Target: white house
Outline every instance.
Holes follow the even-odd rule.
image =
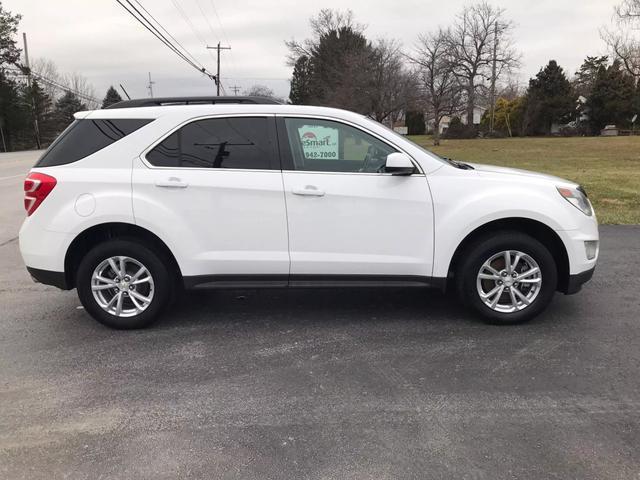
[[[474,125],[479,125],[484,114],[488,109],[477,105],[474,109],[474,116],[473,121]],[[440,134],[444,134],[449,127],[450,121],[454,117],[444,116],[440,123]],[[459,116],[463,124],[467,124],[467,118],[465,113],[463,113]],[[428,120],[427,125],[429,130],[433,129],[434,120]]]

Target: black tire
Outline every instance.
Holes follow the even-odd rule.
[[[557,269],[555,261],[548,248],[531,236],[522,233],[510,231],[502,231],[486,235],[476,240],[466,248],[455,272],[457,292],[460,299],[464,304],[478,312],[487,323],[503,325],[516,324],[531,320],[543,311],[551,301],[557,287]],[[541,272],[542,282],[537,297],[524,309],[509,313],[496,311],[484,303],[478,291],[477,284],[478,273],[483,264],[494,255],[507,250],[519,251],[528,255],[538,264]]]
[[[174,283],[163,259],[160,255],[151,249],[133,240],[125,239],[115,239],[97,245],[86,254],[78,266],[76,277],[76,285],[79,298],[86,311],[99,322],[114,329],[137,329],[146,327],[155,322],[172,297]],[[154,283],[154,293],[151,302],[142,312],[130,317],[120,317],[106,311],[100,306],[94,297],[91,286],[92,276],[95,270],[104,260],[115,256],[125,256],[136,260],[143,264],[150,273]]]

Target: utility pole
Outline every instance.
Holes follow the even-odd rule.
[[[235,85],[229,88],[234,91],[234,96],[237,96],[239,91],[241,88],[238,86]]]
[[[23,39],[25,59],[25,66],[27,70],[27,81],[29,93],[31,98],[34,128],[35,137],[37,149],[41,149],[40,135],[37,115],[37,111],[33,89],[32,87],[31,72],[28,53],[27,37],[25,32],[23,32]],[[4,141],[4,134],[3,136],[3,143]]]
[[[494,129],[495,116],[496,96],[497,57],[498,39],[498,24],[497,19],[494,25],[494,43],[493,54],[492,69],[491,88],[490,99],[491,103],[490,122],[490,132],[493,133]]]
[[[213,47],[209,46],[205,47],[208,49],[213,49],[217,50],[217,71],[216,78],[217,96],[220,96],[220,79],[221,81],[220,74],[220,51],[223,50],[231,50],[231,47],[222,47],[219,41],[217,45],[217,46]]]
[[[131,99],[128,93],[125,89],[123,85],[121,84],[120,83],[120,87],[126,96],[129,101]]]
[[[150,71],[148,74],[149,80],[148,87],[150,97],[153,98],[153,85],[157,82],[152,81]]]
[[[0,135],[2,139],[2,143],[5,154],[7,151],[7,150],[4,133],[3,126],[4,128],[4,120],[1,116],[0,119]]]

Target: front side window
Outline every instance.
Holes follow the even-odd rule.
[[[270,169],[273,156],[273,148],[270,140],[268,120],[266,117],[236,117],[234,118],[219,118],[198,120],[184,126],[169,136],[147,154],[146,158],[153,166],[181,168],[220,168],[243,169]]]
[[[286,118],[284,122],[294,170],[306,171],[383,173],[387,155],[396,151],[393,147],[358,129],[342,123],[324,120],[297,118]]]
[[[152,121],[148,119],[84,119],[74,121],[52,144],[39,160],[35,167],[46,167],[63,165],[72,163],[88,156],[114,143]]]

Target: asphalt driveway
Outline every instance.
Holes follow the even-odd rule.
[[[453,298],[426,290],[208,291],[186,295],[153,329],[132,332],[112,331],[94,322],[79,306],[76,294],[32,283],[21,262],[15,237],[22,213],[11,201],[20,201],[20,174],[32,157],[17,158],[7,172],[0,158],[0,478],[17,479],[87,478],[380,479],[413,478],[496,479],[509,478],[640,479],[640,226],[602,227],[602,255],[594,279],[576,296],[557,295],[547,312],[532,323],[513,327],[486,326],[458,306]]]

